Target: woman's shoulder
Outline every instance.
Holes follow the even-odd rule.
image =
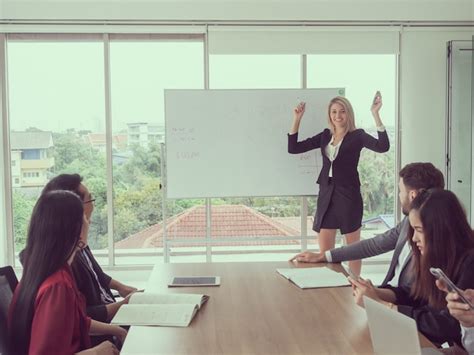
[[[64,266],[52,274],[47,278],[43,282],[40,287],[38,291],[38,295],[43,293],[52,288],[60,287],[61,288],[63,287],[67,289],[74,289],[74,280],[70,270],[69,266]]]
[[[465,267],[469,267],[471,270],[471,265],[474,272],[474,248],[467,251],[466,252],[462,262],[463,269]]]

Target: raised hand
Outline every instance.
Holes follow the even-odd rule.
[[[305,110],[305,102],[301,102],[294,108],[293,112],[295,121],[296,120],[301,120],[304,114]]]
[[[374,115],[379,113],[380,109],[382,106],[382,96],[379,90],[375,94],[371,108],[371,111]]]

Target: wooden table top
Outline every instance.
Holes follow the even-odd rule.
[[[150,277],[146,291],[165,293],[200,293],[209,295],[211,299],[201,308],[188,328],[131,326],[121,354],[297,354],[373,354],[365,310],[355,304],[350,287],[326,288],[302,290],[276,272],[276,268],[295,267],[328,267],[342,274],[342,267],[338,264],[296,264],[285,262],[251,262],[241,263],[157,264]],[[168,288],[167,284],[172,276],[214,276],[221,276],[221,285],[217,287],[202,287]],[[432,346],[427,339],[420,335],[421,346]]]

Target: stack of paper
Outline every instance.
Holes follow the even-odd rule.
[[[277,269],[277,272],[281,275],[294,283],[299,287],[303,289],[312,288],[334,287],[343,286],[349,286],[350,284],[347,279],[342,273],[338,273],[325,267],[314,267],[312,268],[285,268]]]
[[[188,326],[196,313],[200,308],[209,298],[209,296],[200,294],[165,294],[143,293],[135,293],[130,297],[129,304],[122,305],[114,317],[111,323],[121,325],[146,325],[173,326],[184,327]]]

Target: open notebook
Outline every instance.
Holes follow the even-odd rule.
[[[346,277],[342,274],[325,267],[312,267],[310,268],[282,268],[275,270],[281,275],[294,283],[299,287],[303,289],[312,288],[334,287],[350,285]]]
[[[187,327],[190,323],[194,316],[201,307],[209,298],[209,296],[200,294],[169,294],[147,293],[135,293],[130,298],[129,303],[121,306],[111,322],[112,324],[123,325],[139,325],[166,326]]]

